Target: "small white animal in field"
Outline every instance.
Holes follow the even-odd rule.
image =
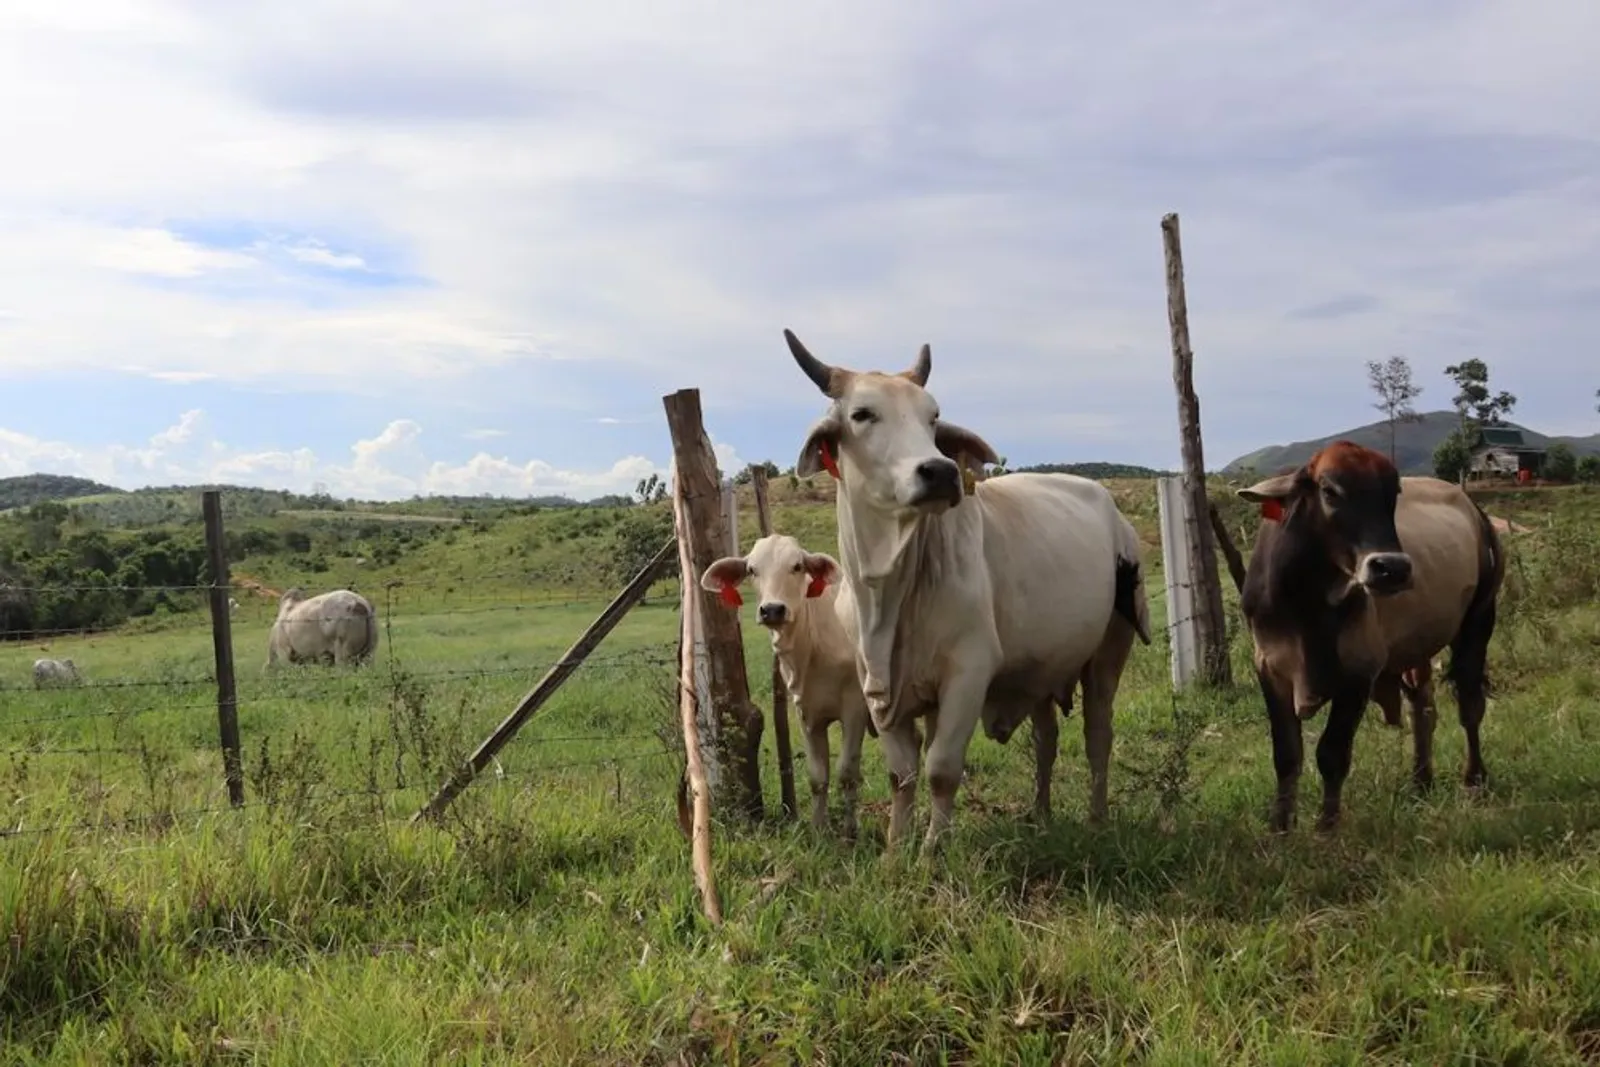
[[[48,658],[36,659],[33,665],[33,678],[36,689],[52,685],[68,685],[80,683],[82,678],[72,659],[68,658],[59,660]]]

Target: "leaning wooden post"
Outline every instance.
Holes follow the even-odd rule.
[[[693,566],[682,575],[685,595],[699,598],[697,615],[706,653],[707,689],[718,731],[715,741],[720,763],[729,772],[722,784],[735,784],[739,810],[752,819],[760,819],[764,808],[760,780],[759,752],[764,717],[750,700],[738,613],[714,602],[713,594],[701,587],[700,576],[723,554],[728,541],[715,456],[703,426],[699,391],[686,388],[663,398],[673,444],[676,476],[675,493],[682,496],[685,519],[683,532]]]
[[[775,655],[772,666],[773,720],[776,750],[779,767],[781,801],[784,820],[794,820],[797,814],[794,771],[787,704],[787,689]],[[751,472],[759,532],[762,537],[770,536],[773,531],[768,489],[768,478],[764,465],[752,465]]]
[[[229,574],[222,517],[220,490],[206,490],[201,497],[211,583],[208,591],[212,625],[219,728],[225,778],[231,806],[238,808],[244,804],[244,787],[230,616],[228,608]]]
[[[1212,685],[1228,684],[1231,678],[1221,586],[1208,511],[1199,404],[1193,383],[1193,357],[1190,342],[1178,215],[1170,212],[1161,221],[1166,267],[1166,279],[1174,377],[1178,400],[1180,438],[1187,500],[1183,518],[1196,604],[1195,633],[1205,682]]]
[[[676,536],[665,541],[657,553],[600,614],[486,739],[471,753],[469,757],[410,821],[414,824],[425,818],[437,818],[451,801],[487,767],[496,754],[534,713],[549,699],[621,620],[635,604],[642,600],[661,569],[677,550]]]
[[[679,677],[681,723],[685,747],[687,776],[693,796],[691,832],[692,866],[706,916],[713,925],[719,925],[722,919],[711,859],[711,788],[706,775],[698,729],[699,714],[694,649],[701,598],[692,594],[691,582],[694,571],[686,533],[688,525],[681,492],[675,490],[673,503],[683,594],[681,611]]]

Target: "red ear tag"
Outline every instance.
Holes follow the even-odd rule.
[[[730,607],[737,608],[742,605],[742,598],[735,586],[730,584],[725,584],[721,586],[719,594],[721,600]]]
[[[817,575],[812,577],[805,593],[806,598],[816,598],[821,596],[825,592],[827,585],[825,577],[821,575]]]
[[[826,442],[819,442],[819,451],[821,463],[825,470],[836,480],[841,477],[839,469]]]
[[[1284,513],[1282,502],[1274,497],[1263,501],[1261,505],[1261,514],[1264,519],[1275,522],[1283,521]]]

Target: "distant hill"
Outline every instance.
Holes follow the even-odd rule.
[[[40,473],[0,479],[0,511],[18,507],[27,507],[38,503],[92,496],[124,493],[122,490],[90,480],[76,477]]]
[[[1233,460],[1222,469],[1226,474],[1239,474],[1249,470],[1267,474],[1302,464],[1321,448],[1335,440],[1345,439],[1387,453],[1389,446],[1389,426],[1385,420],[1310,440],[1264,447]],[[1420,422],[1399,424],[1396,435],[1396,463],[1404,474],[1431,474],[1433,452],[1460,423],[1455,411],[1437,411],[1424,414]],[[1535,447],[1547,448],[1557,442],[1567,444],[1577,456],[1600,455],[1600,434],[1583,437],[1548,437],[1512,421],[1507,426],[1522,430],[1526,442]]]
[[[1096,480],[1159,477],[1169,473],[1142,466],[1105,462],[1062,463],[1050,463],[1039,464],[1017,468],[1018,472],[1067,473]]]

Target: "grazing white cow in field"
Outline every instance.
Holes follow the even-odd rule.
[[[866,704],[858,677],[853,633],[854,609],[847,592],[839,584],[842,575],[837,561],[827,554],[809,552],[791,535],[770,535],[755,542],[747,556],[720,558],[703,573],[700,583],[734,608],[743,602],[736,589],[748,577],[759,591],[758,622],[768,630],[785,687],[802,725],[812,799],[812,825],[819,830],[827,827],[829,775],[828,726],[840,722],[843,739],[836,769],[844,805],[843,832],[847,838],[856,836],[863,737],[870,724]]]
[[[290,663],[317,662],[339,665],[366,662],[375,653],[378,639],[376,610],[369,600],[353,591],[341,589],[308,598],[298,586],[282,594],[277,616],[270,632],[268,668],[283,660]]]
[[[59,660],[48,658],[35,659],[33,666],[33,680],[36,688],[42,688],[51,685],[65,685],[76,684],[82,681],[82,677],[71,658]]]
[[[236,614],[239,607],[238,601],[234,598],[230,597],[228,601],[228,609],[230,617]]]
[[[965,487],[965,471],[998,460],[993,448],[974,432],[941,420],[937,401],[925,390],[932,354],[925,344],[913,368],[898,374],[859,372],[823,364],[785,329],[792,356],[832,405],[808,433],[795,468],[803,478],[825,467],[838,478],[837,519],[841,569],[856,607],[858,668],[889,768],[891,792],[890,848],[905,837],[914,804],[920,757],[915,718],[928,717],[927,771],[933,804],[924,847],[934,846],[950,823],[969,741],[979,721],[999,740],[1031,715],[1038,745],[1046,732],[1053,761],[1056,729],[1052,701],[1069,708],[1074,687],[1082,685],[1092,822],[1104,819],[1114,699],[1135,635],[1149,644],[1149,621],[1137,534],[1102,484],[1066,474],[1008,474]]]

